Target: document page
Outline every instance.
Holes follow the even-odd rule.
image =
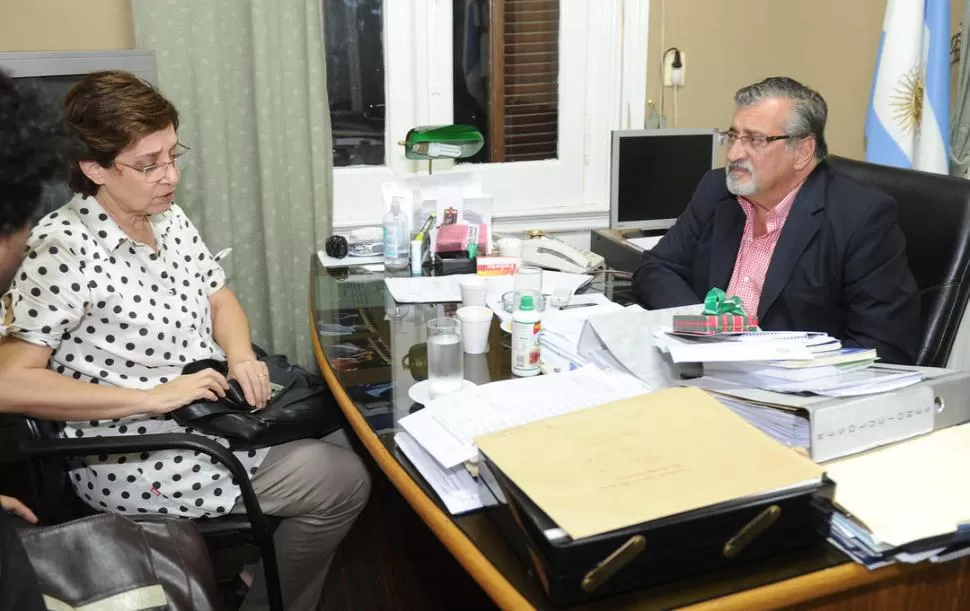
[[[444,467],[448,468],[478,458],[474,438],[479,435],[549,418],[570,412],[645,393],[648,389],[636,378],[625,373],[604,371],[588,365],[574,371],[494,382],[434,399],[422,410],[401,419],[400,425]]]
[[[931,434],[848,458],[831,462],[825,465],[829,475],[836,483],[835,502],[867,527],[877,540],[896,546],[931,537],[955,532],[960,525],[970,522],[970,480],[963,475],[963,467],[970,463],[970,424],[943,429]]]
[[[702,390],[678,388],[651,393],[476,438],[479,449],[562,528],[577,539],[750,496],[819,483],[823,469],[808,459],[776,443]]]
[[[463,465],[447,469],[442,468],[428,453],[405,432],[395,433],[395,441],[399,450],[406,456],[439,496],[451,515],[457,515],[483,507],[478,492],[478,484]]]
[[[590,317],[580,339],[580,354],[602,347],[627,371],[637,377],[653,390],[673,386],[679,377],[676,367],[655,346],[653,329],[669,325],[674,315],[697,311],[702,306],[694,305],[651,311],[635,306],[625,308],[621,311]]]

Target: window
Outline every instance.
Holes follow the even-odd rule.
[[[610,130],[642,127],[645,106],[646,52],[649,6],[648,0],[456,0],[412,1],[347,0],[326,2],[328,72],[333,64],[339,76],[327,75],[332,104],[350,111],[339,132],[348,163],[334,163],[334,227],[341,228],[379,223],[383,213],[382,182],[427,171],[426,164],[407,160],[399,143],[411,127],[462,122],[479,125],[489,144],[473,163],[435,162],[435,174],[471,171],[495,199],[494,218],[500,230],[511,231],[539,225],[558,231],[608,223]],[[362,10],[369,17],[378,13],[383,36],[362,35]],[[356,22],[358,31],[340,44],[337,16],[341,10],[344,24]],[[383,41],[382,55],[348,42],[354,38]],[[368,71],[383,76],[383,96],[375,95],[374,78]],[[363,165],[363,158],[377,161],[383,144],[383,164]],[[363,73],[355,80],[350,71],[357,57],[361,63],[352,71]],[[338,121],[334,119],[334,146],[337,155]]]
[[[475,125],[485,137],[485,145],[479,155],[464,161],[481,162],[525,161],[557,158],[559,54],[559,0],[453,0],[454,122]]]
[[[327,80],[333,142],[333,163],[335,167],[358,165],[383,165],[385,160],[385,126],[384,51],[382,39],[382,0],[324,1]]]

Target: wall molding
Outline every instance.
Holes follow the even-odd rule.
[[[554,210],[537,213],[530,212],[508,213],[493,216],[493,230],[495,234],[506,235],[522,233],[532,230],[540,230],[552,233],[580,232],[603,228],[609,225],[609,209]],[[364,227],[380,226],[380,222],[374,223],[344,223],[334,224],[334,233],[344,232]]]

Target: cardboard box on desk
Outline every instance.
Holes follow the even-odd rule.
[[[947,369],[879,364],[880,368],[893,368],[901,371],[918,370],[927,377],[923,382],[894,391],[850,398],[836,398],[772,392],[705,377],[682,381],[683,385],[694,386],[761,405],[768,409],[782,409],[803,414],[808,418],[811,436],[810,456],[817,462],[825,462],[970,421],[970,373]]]
[[[732,314],[700,314],[698,315],[674,315],[672,321],[673,332],[677,332],[708,335],[714,335],[720,333],[733,333],[759,331],[757,316],[752,316]]]

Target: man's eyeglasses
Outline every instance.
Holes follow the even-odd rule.
[[[764,149],[770,143],[781,140],[805,138],[812,134],[798,134],[767,136],[759,135],[742,135],[737,132],[732,130],[722,131],[718,133],[720,145],[725,145],[729,147],[733,146],[736,142],[740,142],[743,147],[749,150],[756,151]]]
[[[178,171],[184,168],[185,164],[184,156],[191,149],[181,144],[177,144],[175,149],[171,154],[171,161],[142,166],[128,164],[117,160],[112,161],[115,164],[126,167],[141,173],[146,183],[155,183],[160,181],[167,175],[169,166],[173,166]]]

